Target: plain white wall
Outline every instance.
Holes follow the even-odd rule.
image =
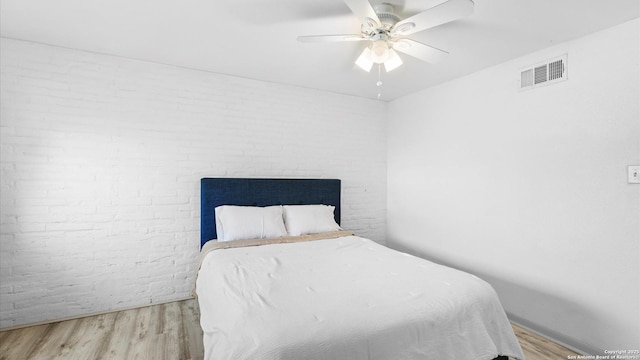
[[[387,244],[482,276],[493,284],[512,319],[585,351],[599,352],[605,349],[640,349],[640,185],[627,183],[627,166],[640,164],[639,24],[636,20],[508,62],[394,101],[389,105],[388,158]],[[518,91],[520,68],[567,53],[568,57],[568,81],[526,91]]]
[[[384,241],[386,208],[386,103],[344,95],[269,83],[2,38],[0,63],[2,72],[0,129],[1,151],[0,328],[190,297],[200,243],[199,228],[199,181],[201,177],[281,177],[338,178],[342,180],[342,226],[378,241]]]

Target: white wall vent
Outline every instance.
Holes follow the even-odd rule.
[[[523,68],[520,74],[520,89],[523,90],[551,84],[566,80],[567,80],[567,54],[562,55],[562,56]]]

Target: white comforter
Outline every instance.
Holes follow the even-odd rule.
[[[335,239],[215,250],[207,254],[202,263],[196,285],[201,314],[201,325],[204,332],[205,359],[218,360],[232,359],[273,360],[359,360],[444,359],[467,360],[490,360],[501,354],[523,360],[523,354],[496,294],[488,283],[472,275],[389,249],[364,238],[351,236]]]

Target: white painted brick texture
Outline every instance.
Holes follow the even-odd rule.
[[[199,245],[199,178],[204,177],[279,177],[340,178],[343,182],[343,226],[382,243],[385,232],[386,191],[386,104],[355,97],[43,45],[2,38],[0,56],[1,75],[0,152],[1,179],[0,298],[1,328],[185,298],[191,293]]]

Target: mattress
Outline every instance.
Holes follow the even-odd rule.
[[[473,275],[390,249],[362,237],[348,236],[330,239],[219,249],[209,252],[203,257],[196,281],[196,288],[201,314],[200,322],[204,335],[205,359],[304,360],[335,360],[339,359],[358,360],[447,359],[490,360],[501,354],[523,360],[523,353],[496,294],[489,284]]]

